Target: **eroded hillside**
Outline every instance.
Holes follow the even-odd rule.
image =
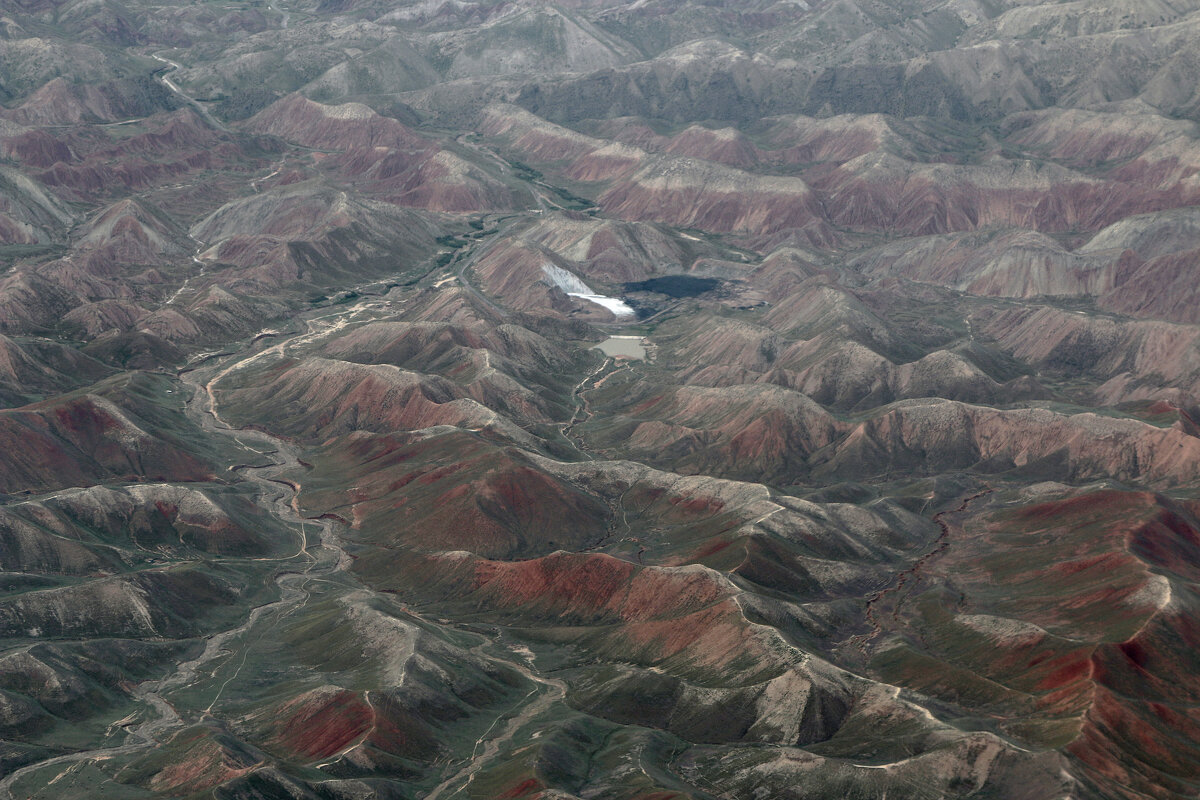
[[[1184,798],[1200,793],[1200,280],[1200,3],[1189,0],[456,1],[360,0],[18,0],[0,9],[0,749],[0,798],[830,798]]]

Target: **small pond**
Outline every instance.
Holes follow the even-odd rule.
[[[620,357],[645,360],[646,349],[641,343],[643,336],[613,336],[594,346],[610,357]]]

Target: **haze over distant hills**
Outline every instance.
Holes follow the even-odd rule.
[[[0,798],[510,798],[631,800],[781,798],[1187,798],[1200,785],[1200,0],[221,0],[12,0],[0,15]],[[614,334],[631,359],[595,348]]]

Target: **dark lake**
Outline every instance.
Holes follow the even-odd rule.
[[[711,278],[706,278],[684,275],[668,275],[649,279],[644,281],[625,283],[624,288],[625,292],[648,291],[667,295],[673,298],[679,298],[695,296],[710,291],[718,286],[721,281]]]

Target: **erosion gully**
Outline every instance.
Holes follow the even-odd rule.
[[[883,633],[883,624],[879,619],[875,609],[888,598],[895,595],[896,599],[891,615],[893,620],[898,620],[901,605],[905,596],[903,593],[907,585],[920,579],[924,568],[929,562],[944,553],[950,546],[951,525],[946,518],[964,512],[972,503],[995,492],[995,488],[985,484],[981,490],[962,498],[958,506],[937,513],[931,519],[939,528],[939,535],[935,540],[932,548],[921,556],[906,569],[898,573],[889,585],[868,598],[865,609],[865,617],[871,628],[869,634],[853,637],[852,641],[856,642],[863,654],[867,655],[869,643]]]

